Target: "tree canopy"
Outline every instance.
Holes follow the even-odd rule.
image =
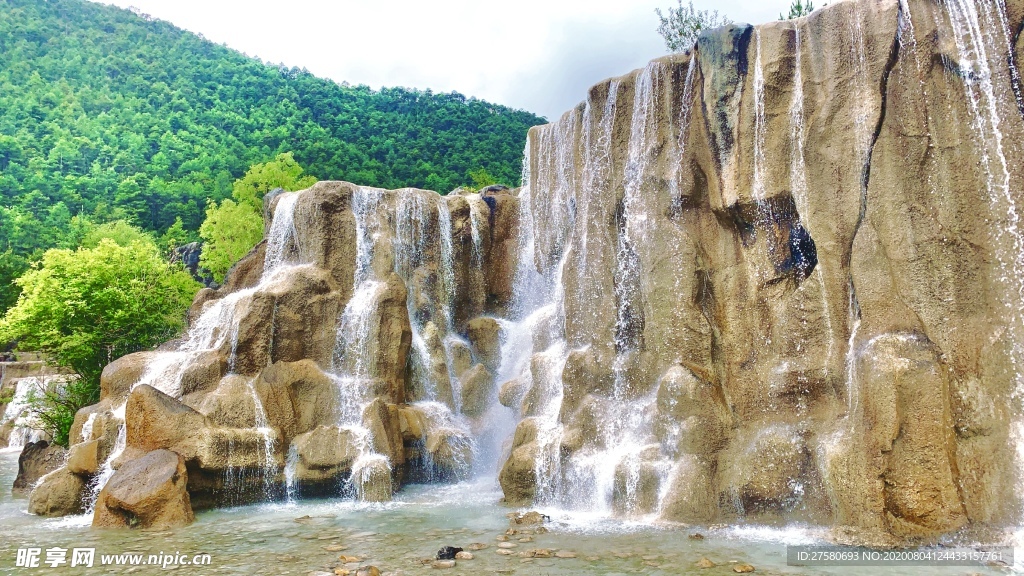
[[[0,311],[13,304],[18,288],[10,284],[49,248],[77,248],[74,219],[101,224],[122,218],[161,238],[180,221],[173,238],[194,238],[212,203],[232,197],[232,185],[251,165],[270,161],[283,152],[294,152],[293,160],[319,177],[388,188],[421,187],[444,192],[472,182],[481,169],[501,183],[518,184],[527,129],[545,120],[535,115],[453,93],[444,94],[401,88],[370,89],[317,78],[305,70],[268,64],[136,12],[82,0],[3,0],[0,12],[0,220]]]

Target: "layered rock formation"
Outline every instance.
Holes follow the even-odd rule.
[[[534,500],[686,522],[801,520],[835,526],[837,539],[881,544],[1015,522],[1020,512],[1014,423],[1019,421],[1024,236],[1020,229],[1024,137],[1017,61],[1024,5],[957,0],[949,3],[892,1],[839,2],[802,19],[759,26],[734,25],[702,35],[693,53],[656,60],[643,70],[596,85],[581,106],[530,134],[524,232],[533,285],[547,287],[525,304],[535,341],[522,341],[520,379],[502,388],[502,401],[523,415],[500,479],[508,501],[520,504]]]
[[[456,479],[501,467],[499,479],[509,504],[540,503],[691,523],[804,521],[833,527],[836,540],[884,545],[1009,525],[1019,520],[1018,432],[1024,337],[1024,234],[1021,229],[1024,106],[1016,64],[1022,55],[1022,2],[862,0],[839,2],[801,19],[758,26],[734,25],[702,35],[693,53],[658,59],[640,71],[596,85],[581,106],[530,134],[523,188],[444,197],[420,190],[381,191],[333,181],[266,198],[267,239],[233,268],[221,289],[201,291],[191,309],[189,334],[157,351],[123,357],[104,371],[102,402],[77,414],[68,466],[47,477],[32,498],[40,514],[89,508],[112,477],[120,494],[148,485],[185,520],[191,508],[311,494],[352,494],[370,501],[386,500],[403,481]],[[180,455],[184,473],[161,459],[159,483],[141,461],[162,450]],[[155,512],[98,496],[130,523]]]
[[[366,500],[388,500],[403,480],[460,478],[468,474],[474,458],[473,438],[489,427],[488,410],[499,410],[494,372],[500,357],[499,324],[486,314],[502,313],[510,300],[516,198],[505,189],[445,197],[422,190],[383,191],[337,182],[322,182],[305,191],[267,196],[267,238],[231,270],[222,289],[200,291],[190,312],[188,334],[156,351],[125,356],[107,367],[102,376],[100,403],[77,413],[67,467],[43,481],[33,510],[48,515],[95,509],[96,525],[167,526],[190,520],[193,507],[233,504],[269,498],[353,493]],[[144,463],[158,453],[181,456],[180,474],[170,462]],[[173,502],[170,515],[158,511],[164,501]]]

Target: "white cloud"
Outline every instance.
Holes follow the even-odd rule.
[[[293,0],[289,2],[258,0],[111,0],[120,7],[134,6],[146,13],[253,56],[276,63],[305,68],[319,76],[375,87],[402,86],[448,92],[454,91],[554,118],[584,98],[587,87],[605,78],[625,73],[665,53],[657,28],[656,7],[667,8],[674,0],[525,0],[501,3],[483,0],[445,0],[430,2],[420,0],[340,1]],[[789,0],[777,0],[780,6],[767,8],[757,0],[730,0],[712,5],[709,0],[697,0],[697,7],[713,7],[737,21],[760,21],[777,17]]]

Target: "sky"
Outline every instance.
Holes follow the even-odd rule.
[[[373,87],[398,86],[445,92],[455,91],[499,104],[524,109],[553,120],[584,99],[588,87],[606,78],[624,74],[668,52],[656,30],[659,21],[653,10],[676,5],[676,0],[519,0],[500,2],[489,0],[292,0],[107,0],[122,8],[135,7],[143,12],[267,62],[306,69],[320,77]],[[695,8],[714,8],[735,21],[755,23],[771,20],[788,8],[789,0],[694,0]]]

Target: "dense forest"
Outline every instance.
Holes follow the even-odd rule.
[[[49,247],[77,247],[88,225],[124,219],[167,241],[196,236],[210,202],[230,197],[233,183],[251,166],[290,151],[307,173],[322,179],[339,179],[388,188],[411,186],[443,191],[476,183],[518,183],[527,128],[545,121],[536,115],[463,96],[397,88],[377,90],[320,79],[303,70],[267,64],[142,14],[80,0],[0,0],[0,311],[13,303],[9,284]]]

